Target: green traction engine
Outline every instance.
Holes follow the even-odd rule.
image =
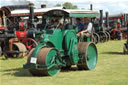
[[[73,26],[70,24],[65,24],[67,19],[71,19],[68,17],[71,17],[69,12],[68,12],[64,10],[53,10],[46,12],[44,15],[46,19],[46,24],[43,30],[35,33],[34,35],[39,42],[39,43],[36,47],[36,48],[31,50],[28,56],[27,62],[28,63],[24,64],[24,68],[29,70],[30,73],[35,76],[51,76],[55,75],[60,72],[61,68],[64,67],[71,67],[71,65],[77,65],[78,69],[85,70],[90,70],[94,69],[97,63],[97,50],[95,44],[94,44],[90,42],[78,42],[76,33],[78,28]],[[49,28],[48,23],[53,16],[63,20],[63,24],[62,28],[56,27],[50,27]],[[47,19],[46,16],[47,14]]]

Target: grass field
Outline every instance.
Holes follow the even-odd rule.
[[[81,71],[77,70],[74,66],[70,71],[63,71],[56,75],[57,76],[49,77],[34,77],[26,70],[22,68],[23,64],[25,63],[27,58],[16,59],[12,59],[4,60],[4,57],[0,57],[0,84],[3,85],[128,85],[128,55],[123,55],[122,51],[123,45],[125,41],[123,40],[121,41],[110,41],[105,43],[101,43],[97,44],[98,52],[98,63],[96,67],[93,71]]]

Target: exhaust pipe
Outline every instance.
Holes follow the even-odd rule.
[[[90,10],[93,10],[93,6],[94,5],[90,4]]]
[[[42,4],[41,7],[42,8],[46,8],[46,4]]]
[[[12,5],[8,6],[4,6],[6,7],[10,9],[10,10],[23,9],[28,9],[28,5]]]
[[[103,10],[100,10],[100,30],[103,31],[104,31],[103,26]]]
[[[109,15],[107,11],[106,13],[106,27],[108,30],[109,26]]]
[[[29,18],[30,22],[30,28],[27,32],[27,38],[34,38],[33,34],[37,31],[36,30],[34,26],[34,4],[32,3],[29,4],[30,14]]]
[[[29,4],[30,14],[29,18],[30,20],[30,28],[34,28],[34,4],[32,3]]]

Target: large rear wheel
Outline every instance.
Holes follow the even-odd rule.
[[[100,42],[106,42],[107,40],[107,34],[105,32],[101,31],[99,32],[98,33],[99,37],[100,35]]]
[[[105,32],[107,36],[107,41],[110,40],[110,36],[111,37],[109,33],[110,32],[105,31]]]
[[[100,43],[100,38],[98,34],[97,33],[93,33],[93,35],[95,39],[94,40],[96,41],[94,41],[96,45],[99,41]]]
[[[95,44],[91,43],[80,42],[78,45],[79,55],[80,60],[79,61],[77,65],[78,69],[83,70],[92,70],[96,67],[97,61],[97,56],[98,58],[97,54],[97,50]]]
[[[47,47],[40,49],[40,51],[38,52],[37,59],[37,64],[44,65],[44,66],[55,65],[56,63],[56,66],[58,61],[59,61],[57,57],[57,51],[55,49],[51,48],[48,48]],[[29,71],[32,75],[37,76],[53,76],[57,74],[59,71],[60,73],[60,69],[57,65],[56,67],[54,67],[47,69],[43,69],[43,67],[41,71],[41,69],[29,69]],[[30,63],[30,60],[32,56],[32,54],[34,50],[29,54],[29,57],[27,62]]]

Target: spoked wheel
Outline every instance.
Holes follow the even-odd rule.
[[[28,38],[21,40],[22,44],[23,42],[29,52],[31,49],[36,47],[38,43],[33,39],[31,38]]]
[[[6,53],[5,51],[4,55],[7,57],[18,58],[23,57],[27,54],[25,53],[27,50],[24,44],[20,43],[13,43],[13,51],[17,51],[17,53],[13,52],[15,53],[11,52],[13,53],[7,53],[9,52]],[[8,49],[9,51],[9,48],[5,49],[7,50]],[[19,52],[19,53],[18,54],[18,52]]]
[[[110,36],[109,32],[105,31],[105,32],[107,36],[107,41],[110,40],[111,36]]]
[[[46,66],[53,64],[54,64],[58,63],[56,62],[60,60],[57,59],[57,51],[55,49],[51,48],[44,47],[46,48],[42,48],[38,53],[37,58],[37,64],[43,65]],[[39,69],[41,70],[37,69],[29,69],[29,71],[32,75],[37,76],[53,76],[60,72],[60,68],[56,66],[57,67],[53,67],[49,69],[43,69],[45,70],[41,69],[43,70]],[[31,53],[30,51],[29,57],[27,62],[30,63],[30,62],[32,55],[32,54],[34,50],[33,49]]]
[[[99,41],[100,43],[100,38],[98,34],[97,33],[93,33],[93,35],[95,39],[94,40],[96,41],[94,41],[96,45]]]
[[[79,56],[80,59],[77,65],[78,69],[83,70],[92,70],[96,67],[98,55],[97,57],[97,50],[95,44],[91,43],[87,43],[81,42],[78,44]]]
[[[101,31],[102,32],[98,32],[98,34],[100,37],[100,42],[104,42],[107,41],[107,37],[106,33]]]

